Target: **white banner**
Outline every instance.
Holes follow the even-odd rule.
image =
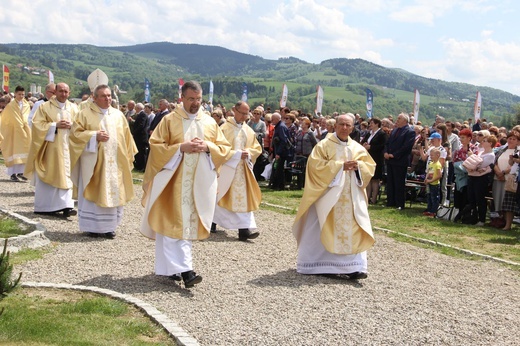
[[[280,107],[282,108],[286,106],[287,102],[288,93],[288,89],[286,84],[283,84],[282,91],[282,95],[280,101]]]
[[[481,116],[481,106],[482,100],[481,93],[478,91],[477,91],[475,103],[474,108],[474,115],[475,123]]]
[[[418,120],[419,111],[420,105],[420,94],[418,90],[419,89],[415,89],[414,104],[414,110],[413,108],[414,116],[414,124],[416,124]]]
[[[320,84],[317,87],[317,93],[316,100],[317,98],[317,103],[315,111],[316,116],[319,112],[321,115],[324,95],[323,89]]]
[[[209,96],[208,103],[212,104],[213,100],[214,86],[212,81],[210,79],[209,90]]]

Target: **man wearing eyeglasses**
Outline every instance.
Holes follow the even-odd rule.
[[[217,194],[217,172],[229,157],[230,146],[217,123],[210,117],[205,114],[201,106],[202,98],[202,87],[196,81],[188,81],[181,87],[182,105],[177,107],[160,121],[150,138],[150,149],[148,161],[143,181],[144,192],[142,202],[145,207],[141,228],[141,232],[146,236],[155,239],[156,251],[155,274],[167,276],[177,281],[183,280],[185,288],[190,288],[202,281],[202,277],[193,271],[192,254],[192,240],[200,240],[209,237],[214,214]]]
[[[217,224],[228,229],[238,229],[240,242],[257,238],[259,233],[255,232],[256,224],[253,212],[259,209],[261,198],[261,192],[253,172],[253,167],[256,160],[262,152],[262,148],[255,135],[255,131],[245,123],[249,113],[249,106],[246,102],[240,101],[233,107],[234,116],[221,126],[224,135],[232,147],[229,160],[222,166],[218,181],[218,188],[217,203],[211,231],[216,231]]]
[[[32,120],[34,116],[40,105],[41,105],[51,99],[55,94],[56,85],[53,83],[51,83],[45,86],[45,94],[43,98],[34,103],[34,104],[28,117],[28,122],[29,126],[32,126]]]

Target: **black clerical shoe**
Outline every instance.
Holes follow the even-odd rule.
[[[105,238],[110,239],[114,239],[116,235],[115,232],[107,232],[109,233],[104,233]]]
[[[19,182],[21,181],[17,176],[16,174],[12,174],[10,178],[11,181],[15,182]]]
[[[203,281],[201,276],[196,274],[194,271],[191,270],[186,272],[181,273],[185,288],[189,288],[194,287],[194,285],[199,283]]]
[[[77,215],[77,211],[71,208],[67,208],[63,209],[63,216],[66,217],[73,216]]]
[[[21,173],[20,173],[16,175],[18,176],[17,177],[22,180],[25,181],[26,181],[29,179],[27,178]]]
[[[368,277],[367,273],[361,272],[352,272],[354,273],[347,274],[350,280],[354,280],[365,279]]]
[[[248,229],[239,229],[239,241],[245,241],[257,238],[259,236],[259,232],[252,232]]]
[[[86,232],[86,235],[89,237],[93,238],[97,238],[103,235],[104,234],[91,232]]]
[[[181,275],[179,274],[176,274],[169,276],[170,279],[174,281],[181,281],[182,279]]]
[[[217,233],[217,232],[216,225],[217,227],[216,223],[212,223],[210,231],[210,233]]]

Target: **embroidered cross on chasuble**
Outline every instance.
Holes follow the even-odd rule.
[[[347,254],[352,252],[353,233],[361,230],[355,219],[353,205],[351,187],[351,180],[353,174],[344,171],[344,185],[338,200],[328,217],[333,217],[334,231],[333,229],[334,248],[334,252],[340,254],[344,253]],[[342,143],[343,144],[337,145],[337,153],[336,160],[340,161],[351,160],[352,156],[350,149]]]
[[[245,169],[245,161],[241,159],[236,168],[233,183],[230,187],[232,199],[232,210],[235,212],[248,212],[247,203],[247,188],[244,169]],[[242,126],[238,126],[235,130],[235,139],[233,145],[233,149],[237,151],[242,151],[246,145],[247,137],[243,128]]]
[[[100,128],[109,134],[109,140],[103,143],[105,152],[104,159],[104,164],[106,168],[104,171],[106,184],[105,187],[105,194],[107,197],[108,207],[115,207],[119,206],[119,189],[118,166],[117,162],[118,160],[117,153],[118,149],[117,132],[117,122],[116,116],[111,116],[110,110],[104,114],[100,114],[101,119]]]

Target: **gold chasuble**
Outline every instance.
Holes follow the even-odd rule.
[[[372,247],[374,243],[374,238],[368,212],[366,191],[365,189],[374,173],[376,164],[370,155],[360,144],[349,138],[346,144],[341,142],[335,135],[331,134],[317,144],[309,157],[307,165],[305,189],[293,227],[293,233],[299,245],[309,208],[314,204],[317,212],[321,231],[321,241],[325,249],[330,253],[347,255],[360,253]],[[357,179],[355,171],[343,171],[343,164],[344,160],[356,160],[358,164],[358,170],[361,182]]]
[[[73,183],[77,188],[80,176],[84,187],[83,197],[101,207],[109,208],[123,206],[134,197],[132,172],[134,155],[138,152],[129,128],[128,122],[122,112],[110,106],[106,114],[94,103],[90,103],[88,108],[83,109],[77,116],[70,133],[70,146],[72,174]],[[98,130],[105,130],[109,135],[109,140],[105,142],[96,142],[97,152],[84,151],[88,143]]]
[[[190,118],[186,112],[181,107],[177,107],[174,111],[163,118],[154,131],[150,139],[150,152],[143,181],[143,187],[144,193],[142,201],[145,210],[142,222],[141,231],[144,235],[153,239],[156,233],[175,239],[194,240],[207,238],[212,221],[216,202],[217,178],[217,171],[228,158],[230,146],[216,122],[200,110],[194,118]],[[183,142],[191,140],[196,137],[206,141],[210,153],[180,153],[180,147]]]
[[[65,119],[71,121],[75,119],[78,111],[76,105],[68,101],[65,102],[62,109],[54,96],[50,101],[41,104],[33,118],[32,131],[32,141],[29,153],[29,158],[25,168],[25,176],[34,181],[33,174],[36,173],[41,181],[49,185],[59,189],[71,189],[73,186],[70,174],[71,170],[70,160],[69,141],[70,129],[57,128],[53,141],[46,140],[51,125]]]
[[[6,167],[11,167],[18,164],[25,164],[27,161],[29,151],[31,143],[31,130],[28,124],[28,116],[30,112],[30,105],[24,98],[22,101],[22,108],[20,109],[19,103],[14,99],[10,102],[9,102],[1,114],[2,118],[0,125],[0,132],[3,137],[3,141],[1,143],[2,154],[4,158]]]
[[[220,127],[224,135],[233,148],[230,154],[231,158],[237,152],[242,152],[243,148],[250,153],[251,162],[240,159],[236,165],[223,165],[218,179],[218,205],[221,207],[233,212],[241,213],[254,211],[259,209],[261,198],[261,192],[252,170],[255,161],[262,152],[261,146],[257,139],[254,130],[249,126],[244,123],[242,126],[238,126],[234,118],[231,118]]]

